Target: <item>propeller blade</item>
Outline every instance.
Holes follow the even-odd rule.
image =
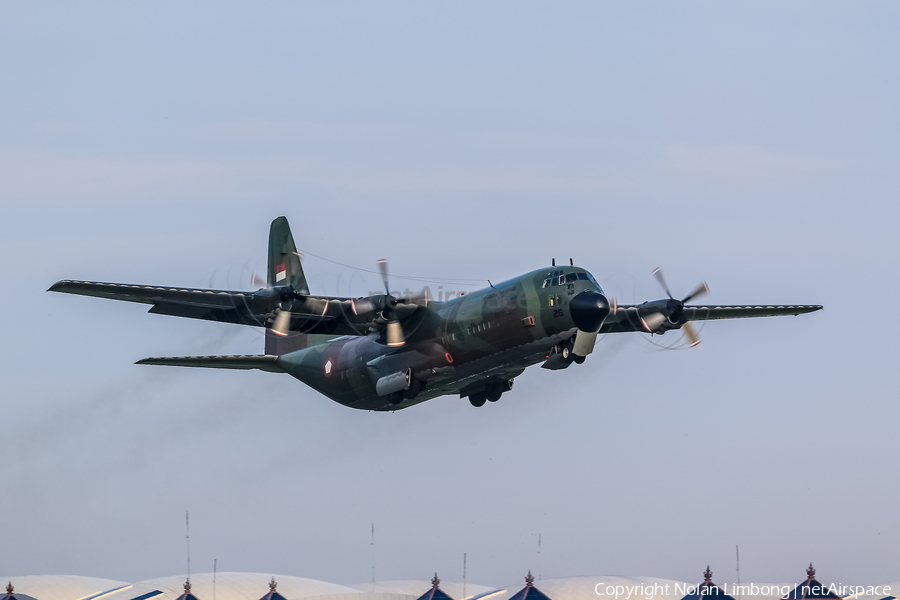
[[[389,347],[399,347],[405,344],[403,331],[399,321],[390,321],[387,325],[387,342]]]
[[[251,287],[254,287],[258,289],[262,289],[268,287],[267,281],[255,273],[251,274]]]
[[[661,267],[657,267],[652,273],[666,293],[670,299],[674,299],[669,289],[662,272]]]
[[[428,306],[430,299],[427,292],[424,288],[422,291],[412,295],[408,299],[409,303],[414,305],[421,306]]]
[[[272,329],[275,334],[279,336],[284,337],[288,335],[290,327],[290,313],[291,312],[279,309],[275,320],[272,326]]]
[[[259,289],[266,288],[268,283],[260,277],[254,273],[251,277],[251,287]]]
[[[688,347],[693,347],[699,344],[701,340],[700,340],[698,335],[696,331],[693,327],[690,322],[686,322],[682,327],[683,330],[690,343]]]
[[[710,291],[708,286],[705,282],[701,282],[691,293],[682,300],[682,304],[686,303],[692,299],[693,299],[707,295]]]
[[[616,299],[612,298],[611,300],[610,298],[610,315],[615,316],[617,312],[618,308],[618,304]]]
[[[377,262],[378,268],[381,274],[385,289],[386,294],[390,297],[390,293],[388,279],[388,263],[387,259],[379,259]]]
[[[668,318],[662,312],[655,312],[640,318],[647,331],[651,333],[655,331]]]

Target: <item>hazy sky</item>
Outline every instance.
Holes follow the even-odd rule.
[[[889,2],[813,2],[551,3],[222,3],[4,3],[0,5],[0,243],[3,259],[0,475],[0,573],[71,574],[137,580],[185,572],[184,511],[190,509],[194,571],[262,571],[354,584],[371,578],[370,524],[376,523],[376,577],[460,580],[465,551],[470,582],[506,585],[537,569],[537,534],[542,534],[542,576],[624,574],[696,581],[708,563],[721,582],[733,578],[735,544],[740,544],[743,581],[797,581],[811,560],[825,582],[878,584],[898,580],[898,360],[891,303],[898,297],[900,6]],[[390,415],[355,411],[332,402],[285,375],[134,366],[146,356],[263,352],[259,330],[151,315],[140,305],[45,293],[59,278],[248,289],[252,270],[264,270],[268,224],[287,215],[300,249],[368,270],[384,256],[397,274],[502,280],[571,256],[623,303],[661,297],[650,272],[662,264],[675,294],[707,280],[713,303],[819,303],[825,311],[804,317],[710,323],[702,329],[703,344],[689,352],[656,352],[641,335],[607,336],[585,364],[555,373],[532,367],[500,402],[479,409],[450,396]],[[314,293],[362,293],[378,288],[377,278],[307,255],[305,266]]]

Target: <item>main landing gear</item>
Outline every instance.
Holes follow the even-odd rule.
[[[511,379],[506,381],[489,384],[484,390],[470,394],[468,398],[473,407],[482,407],[487,402],[494,402],[498,401],[504,392],[511,390],[515,381]]]

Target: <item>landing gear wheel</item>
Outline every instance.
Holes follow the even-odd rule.
[[[422,382],[417,379],[413,377],[411,380],[409,389],[403,393],[403,397],[407,399],[413,399],[419,394],[423,387]]]
[[[585,362],[586,357],[574,355],[574,359],[573,359],[576,364],[581,364]]]
[[[487,393],[487,400],[491,402],[497,402],[503,394],[502,390],[498,389]]]
[[[571,355],[571,351],[568,345],[562,348],[561,352],[563,359],[568,361],[569,360]]]
[[[469,396],[469,400],[473,407],[482,407],[486,403],[487,399],[486,395],[482,393]]]

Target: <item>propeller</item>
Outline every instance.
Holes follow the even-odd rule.
[[[658,266],[652,273],[665,292],[669,299],[665,311],[653,312],[641,318],[646,330],[651,333],[655,332],[660,326],[668,320],[676,322],[680,319],[685,304],[691,300],[709,294],[709,286],[703,281],[681,300],[675,299],[670,291],[662,271]],[[693,347],[700,343],[699,336],[690,322],[685,322],[681,327],[689,342],[689,347]]]
[[[400,323],[396,317],[394,309],[397,303],[397,299],[391,295],[389,283],[388,268],[388,263],[387,259],[378,259],[377,266],[381,275],[385,290],[385,309],[382,313],[387,320],[386,331],[387,344],[391,347],[399,347],[405,345],[405,336]]]
[[[349,300],[349,310],[361,320],[350,318],[352,322],[375,331],[384,326],[387,344],[392,347],[399,347],[405,344],[405,334],[401,325],[401,321],[422,306],[427,306],[429,299],[427,293],[423,292],[408,298],[397,298],[390,293],[387,259],[381,259],[376,262],[384,285],[385,293]],[[327,299],[297,294],[293,288],[277,286],[273,288],[267,287],[256,294],[273,295],[273,301],[278,301],[271,329],[275,335],[284,337],[289,334],[291,326],[291,310],[295,308],[294,300],[302,301],[302,310],[305,315],[327,314],[329,303]],[[259,280],[252,276],[251,281],[255,286]]]
[[[314,307],[308,306],[310,298],[296,292],[292,287],[276,286],[269,286],[267,280],[253,271],[250,278],[251,286],[259,290],[253,294],[265,299],[264,302],[271,307],[274,303],[274,320],[271,326],[272,333],[284,338],[290,333],[291,319],[291,310],[296,299],[303,302],[304,310],[311,309],[319,309],[318,305]],[[327,301],[321,310],[323,315],[327,307]],[[288,308],[284,308],[287,303]]]
[[[277,336],[284,337],[288,335],[290,328],[290,319],[291,315],[290,311],[285,310],[278,308],[276,312],[276,317],[271,329]]]
[[[290,311],[282,309],[282,306],[285,301],[292,300],[298,296],[291,289],[289,294],[283,290],[278,290],[268,285],[267,280],[257,273],[251,271],[250,276],[250,287],[257,290],[253,295],[265,298],[266,304],[277,303],[274,312],[275,317],[271,329],[276,335],[283,337],[288,335],[290,328],[291,316]]]
[[[377,264],[385,289],[385,295],[381,300],[381,313],[375,322],[385,323],[387,345],[393,347],[400,347],[404,345],[406,336],[401,325],[401,319],[411,314],[419,307],[427,306],[429,301],[428,295],[424,290],[420,293],[404,298],[397,298],[391,294],[389,282],[389,271],[387,259],[378,259]],[[354,303],[354,310],[375,308],[375,303],[368,299],[362,299],[359,308]]]

